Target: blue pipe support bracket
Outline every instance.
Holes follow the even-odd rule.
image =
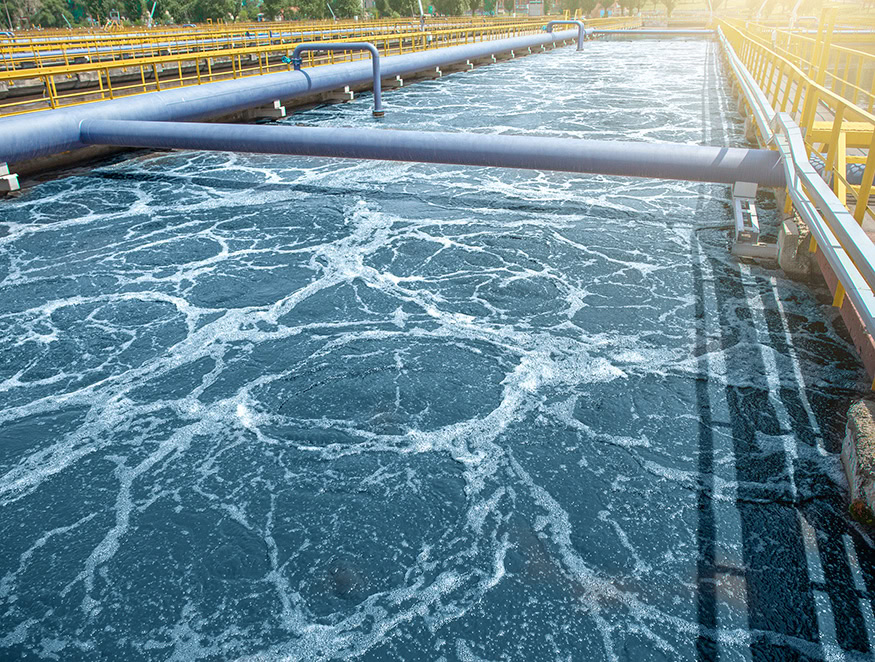
[[[302,64],[301,53],[307,51],[367,51],[371,53],[373,77],[374,107],[373,115],[380,118],[385,114],[382,106],[381,93],[381,69],[379,52],[373,44],[366,42],[342,42],[340,43],[304,43],[297,45],[292,54],[291,61],[295,70],[300,72]]]
[[[30,159],[81,148],[79,123],[86,119],[185,121],[214,119],[279,100],[283,101],[310,94],[335,90],[344,86],[365,84],[372,80],[372,65],[365,60],[317,67],[305,71],[288,71],[178,88],[38,112],[0,118],[0,162],[13,164]],[[553,35],[541,33],[501,40],[480,42],[381,58],[381,75],[391,78],[408,76],[420,71],[485,57],[512,50],[520,50],[561,39],[573,39],[574,31],[569,30]]]
[[[765,187],[784,188],[784,169],[779,153],[769,150],[676,144],[627,142],[461,133],[344,128],[299,127],[284,125],[244,125],[108,120],[84,120],[80,126],[80,140],[83,144],[150,148],[228,151],[431,163],[527,169],[721,183],[752,182]]]
[[[587,33],[584,22],[581,20],[551,20],[546,24],[545,29],[548,33],[552,34],[554,25],[576,25],[578,29],[578,36],[577,49],[578,51],[583,50],[583,43],[587,35]]]

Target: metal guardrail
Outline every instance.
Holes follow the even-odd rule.
[[[194,28],[186,31],[132,33],[124,35],[107,34],[101,35],[85,35],[85,39],[73,38],[64,41],[36,39],[0,40],[0,69],[9,70],[26,68],[68,65],[77,61],[95,61],[103,59],[123,59],[211,50],[219,48],[236,48],[308,41],[346,39],[362,39],[385,35],[422,31],[426,28],[418,20],[371,26],[352,23],[330,27],[309,28],[290,24],[277,24],[276,28],[251,30],[235,27],[219,31]],[[524,19],[519,21],[479,24],[461,21],[430,21],[427,26],[429,32],[457,28],[472,29],[483,27],[540,26],[541,20]]]
[[[344,40],[367,40],[376,36],[425,31],[431,32],[463,28],[469,30],[515,26],[541,27],[547,17],[520,18],[516,19],[494,18],[473,20],[462,17],[431,19],[426,22],[409,19],[399,20],[389,23],[363,23],[354,21],[312,25],[298,23],[261,23],[254,27],[232,25],[217,29],[207,26],[194,27],[184,30],[140,30],[122,34],[110,33],[71,35],[65,38],[28,35],[6,39],[0,38],[0,72],[22,68],[44,67],[74,64],[83,61],[94,62],[103,59],[125,59],[229,48],[250,47],[282,43],[295,44],[305,41]],[[630,19],[591,19],[593,25],[625,23]]]
[[[13,70],[17,68],[68,65],[83,57],[89,60],[131,58],[228,48],[258,46],[269,44],[338,39],[361,40],[377,36],[428,30],[433,31],[457,28],[498,27],[510,25],[541,25],[542,18],[523,18],[512,20],[496,19],[472,21],[461,17],[428,20],[425,24],[417,20],[407,19],[388,22],[358,22],[352,21],[333,23],[260,23],[256,27],[234,25],[217,27],[204,25],[183,29],[142,29],[120,33],[115,32],[72,34],[61,37],[26,34],[0,40],[0,69]]]
[[[137,59],[73,64],[61,67],[40,68],[0,73],[0,82],[20,94],[25,85],[34,91],[22,101],[7,92],[7,99],[0,101],[0,115],[9,115],[60,107],[177,87],[257,75],[292,69],[290,54],[300,39],[290,43],[266,44],[230,50],[217,48],[182,54],[146,56]],[[458,28],[438,31],[398,33],[371,39],[383,56],[407,53],[454,45],[512,37],[539,32],[541,24],[510,25],[494,27]],[[307,66],[359,59],[361,54],[332,52],[323,58],[313,53],[308,54]],[[340,40],[324,40],[327,45]]]
[[[26,113],[166,89],[292,70],[291,53],[296,45],[309,40],[297,35],[293,38],[268,40],[264,43],[230,49],[203,43],[196,51],[171,54],[145,54],[138,58],[116,59],[5,71],[0,71],[0,116]],[[439,30],[412,31],[389,34],[369,38],[383,57],[457,45],[509,38],[542,32],[544,21],[463,26]],[[305,63],[309,67],[359,59],[363,56],[359,53],[342,52],[323,55],[310,52]],[[639,23],[637,18],[611,18],[592,22],[604,26],[633,26]],[[349,40],[343,37],[323,40],[326,45]]]
[[[828,13],[826,20],[821,22],[818,32],[813,36],[785,29],[770,27],[756,22],[743,24],[743,30],[755,39],[795,65],[815,81],[872,113],[875,105],[875,54],[837,44],[835,29],[835,17]],[[740,23],[734,23],[735,28],[742,29]]]
[[[740,88],[750,108],[763,144],[779,151],[783,158],[788,195],[796,211],[809,227],[818,247],[837,276],[841,290],[837,289],[834,304],[840,305],[845,294],[850,298],[870,335],[875,331],[875,246],[845,206],[845,201],[839,199],[809,161],[808,146],[804,141],[802,131],[789,113],[776,111],[770,104],[767,97],[741,59],[720,26],[718,35]]]
[[[809,156],[816,155],[824,164],[824,177],[833,182],[833,191],[841,201],[852,197],[854,218],[862,224],[867,214],[875,219],[875,213],[868,203],[875,171],[875,116],[844,97],[820,84],[798,66],[752,36],[724,22],[721,26],[722,33],[731,45],[774,111],[788,113],[800,125]],[[859,184],[851,184],[848,175],[848,166],[859,168],[864,166]],[[760,126],[760,136],[767,135]]]
[[[267,32],[271,30],[321,30],[330,31],[337,28],[384,28],[391,32],[401,31],[411,25],[420,23],[420,17],[407,17],[359,20],[351,19],[325,19],[270,21],[245,21],[228,23],[222,20],[190,25],[169,25],[117,27],[33,28],[10,32],[0,31],[0,44],[8,37],[21,40],[66,42],[84,38],[99,39],[124,38],[132,36],[186,34],[213,34],[234,31]],[[505,15],[492,17],[449,16],[443,17],[427,16],[428,25],[495,25],[505,23],[517,23],[527,20],[540,21],[543,17],[516,16]]]

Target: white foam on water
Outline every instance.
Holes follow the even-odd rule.
[[[98,168],[92,175],[51,182],[15,202],[0,245],[0,277],[12,303],[0,311],[5,350],[21,356],[0,379],[0,427],[29,426],[33,446],[11,447],[0,468],[0,504],[8,511],[63,498],[81,477],[81,501],[50,510],[46,524],[28,522],[0,575],[4,649],[63,657],[67,650],[122,649],[169,659],[325,660],[380,653],[418,639],[436,658],[491,659],[502,654],[465,631],[476,626],[506,630],[554,658],[620,659],[637,642],[674,659],[687,656],[699,631],[690,602],[694,494],[701,482],[693,450],[680,443],[699,418],[688,406],[700,359],[690,356],[695,300],[690,284],[689,247],[698,224],[699,185],[564,174],[230,154],[175,153]],[[651,63],[652,45],[594,42],[584,55],[568,50],[498,65],[393,92],[391,112],[401,127],[698,143],[705,71],[688,67],[705,53],[703,44],[672,44],[679,57]],[[783,360],[760,342],[708,348],[710,389],[743,383],[725,367],[755,349],[777,366]],[[372,126],[362,102],[309,111],[305,119],[322,126]],[[28,612],[23,606],[39,588],[33,576],[52,567],[63,615]],[[144,571],[136,554],[148,529],[165,561],[136,601],[127,592]],[[217,577],[209,558],[224,543],[244,549],[239,578]],[[119,638],[105,628],[108,618],[145,622],[160,612],[160,625]],[[517,599],[533,614],[530,627],[519,628],[502,604]],[[728,627],[713,634],[722,646],[742,647],[752,634]],[[642,542],[643,512],[666,528],[665,540]],[[716,501],[733,500],[740,484],[719,476],[713,481]],[[590,417],[592,402],[628,397],[613,413]],[[725,190],[710,186],[716,201],[707,221],[727,215]],[[808,652],[811,644],[769,633],[756,635]],[[324,567],[334,561],[345,583],[332,592]],[[561,92],[549,99],[528,93],[547,79]],[[265,623],[245,624],[247,612],[267,604]],[[178,551],[176,538],[199,539],[192,552]],[[168,529],[174,516],[207,522]],[[221,539],[223,523],[233,523],[239,538]],[[568,626],[548,614],[569,605]],[[622,101],[642,101],[633,114]]]

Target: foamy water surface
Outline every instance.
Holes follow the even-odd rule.
[[[567,660],[868,659],[874,644],[872,545],[847,518],[838,452],[848,403],[867,391],[866,377],[823,287],[793,283],[776,270],[738,263],[728,255],[728,186],[417,164],[181,152],[131,158],[42,184],[0,209],[0,658],[71,660]],[[743,145],[742,128],[710,42],[617,42],[589,43],[418,84],[387,94],[385,120],[370,118],[371,97],[294,114],[287,124],[407,128],[721,145]],[[774,232],[774,202],[762,196],[762,214]]]

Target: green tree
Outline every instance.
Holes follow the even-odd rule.
[[[400,16],[409,16],[418,13],[418,9],[414,13],[414,4],[415,0],[387,0],[393,14]]]
[[[666,15],[670,18],[677,4],[677,0],[660,0],[660,3],[664,5],[666,9]]]
[[[584,17],[588,16],[590,12],[594,9],[597,3],[597,0],[560,0],[559,6],[562,11],[567,10],[573,14],[577,9],[581,10]]]
[[[117,5],[121,15],[132,21],[136,21],[142,17],[144,13],[151,9],[151,3],[147,10],[144,0],[120,0]]]
[[[467,7],[471,12],[472,16],[475,14],[476,10],[480,8],[483,0],[466,0]]]
[[[190,7],[191,18],[193,22],[199,23],[211,19],[225,18],[233,13],[234,7],[234,0],[194,0]]]
[[[503,0],[505,12],[513,12],[515,9],[515,0]]]
[[[361,16],[363,11],[360,0],[331,0],[330,4],[335,13],[338,18],[351,18],[355,16]]]
[[[260,8],[266,20],[273,20],[278,17],[283,10],[291,4],[285,0],[263,0]],[[313,4],[312,2],[303,2],[298,4],[303,9],[304,5]]]
[[[463,0],[434,0],[434,7],[437,12],[444,15],[453,15],[457,16],[463,14]]]
[[[284,5],[289,6],[293,4],[298,7],[298,16],[307,19],[322,19],[331,17],[326,5],[326,0],[284,0]]]
[[[72,23],[73,17],[66,0],[42,0],[35,14],[32,14],[31,23],[35,25],[40,25],[44,27],[64,27],[68,24],[63,20],[65,18]]]

